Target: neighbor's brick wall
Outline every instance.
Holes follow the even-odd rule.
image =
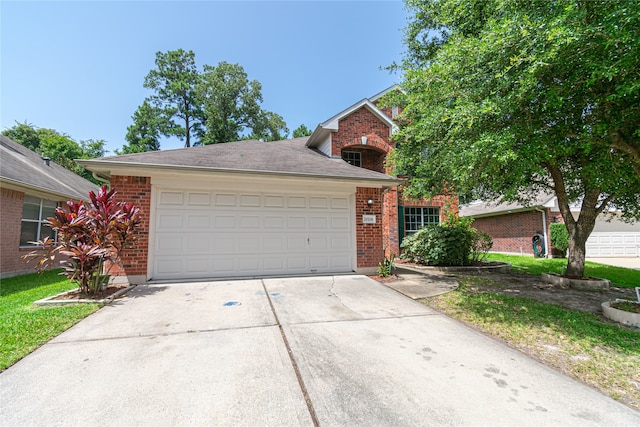
[[[31,251],[31,248],[19,249],[24,195],[23,192],[0,188],[0,223],[1,227],[0,250],[0,273],[4,276],[29,270],[33,268],[20,257]]]
[[[341,157],[343,148],[348,150],[352,150],[354,145],[363,147],[361,137],[368,136],[367,146],[375,148],[385,153],[390,152],[393,146],[390,140],[390,133],[391,129],[365,107],[362,107],[339,121],[338,131],[332,133],[332,152],[333,156]]]
[[[37,249],[32,246],[20,248],[20,238],[24,196],[23,192],[2,188],[0,190],[0,224],[1,228],[0,237],[0,277],[8,277],[21,274],[33,272],[39,258],[34,258],[28,263],[21,258],[23,256]],[[57,256],[55,268],[67,257],[62,256]]]
[[[383,198],[382,189],[358,187],[356,193],[356,231],[357,265],[358,268],[371,267],[377,267],[384,257],[383,234],[383,225],[382,210]],[[369,214],[376,215],[376,224],[363,224],[362,217],[365,214]],[[369,207],[367,203],[369,199],[373,200],[373,204]]]
[[[538,232],[544,235],[544,231],[542,221],[542,212],[532,210],[532,211],[519,212],[475,219],[472,226],[481,231],[488,233],[493,239],[493,244],[492,251],[501,252],[529,254],[533,255],[532,238]],[[546,217],[547,239],[549,226],[552,219],[550,214],[550,210],[546,208]],[[547,253],[550,253],[550,245],[547,241]]]
[[[136,241],[133,248],[126,251],[123,257],[121,266],[113,266],[111,274],[115,276],[130,276],[147,275],[147,270],[149,250],[149,226],[151,202],[151,179],[147,177],[119,176],[111,176],[111,187],[117,191],[116,200],[135,204],[140,210],[140,227],[139,231],[136,235]]]

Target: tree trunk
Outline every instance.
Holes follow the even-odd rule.
[[[577,230],[577,223],[573,230],[574,231],[569,231],[569,244],[567,262],[566,275],[576,277],[583,277],[584,273],[586,253],[586,241],[590,233],[585,235]]]
[[[550,173],[554,183],[554,188],[559,208],[562,215],[569,234],[569,252],[567,262],[566,274],[570,276],[579,277],[583,277],[584,273],[586,253],[586,242],[595,226],[596,219],[601,212],[606,208],[613,196],[612,194],[603,200],[600,200],[601,196],[601,192],[599,188],[588,188],[585,193],[581,202],[580,211],[576,220],[571,212],[570,203],[567,194],[563,176],[559,168],[553,164],[547,163],[545,165]]]

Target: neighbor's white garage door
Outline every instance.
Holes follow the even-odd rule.
[[[615,257],[640,256],[640,232],[628,231],[630,232],[593,232],[590,236],[586,243],[586,257]]]
[[[204,278],[293,274],[349,272],[355,268],[353,234],[353,208],[350,196],[287,194],[275,194],[241,191],[189,191],[166,189],[158,189],[156,193],[152,279]]]

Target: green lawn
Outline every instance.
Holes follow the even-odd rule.
[[[61,271],[55,270],[40,275],[36,273],[0,280],[0,371],[4,370],[43,344],[97,310],[102,305],[98,304],[84,304],[65,306],[38,307],[33,305],[34,301],[51,296],[64,291],[76,288],[68,279],[57,274]]]
[[[635,409],[640,409],[640,390],[637,385],[640,381],[640,332],[605,321],[594,314],[569,310],[562,307],[528,298],[502,294],[503,284],[480,277],[459,276],[460,286],[458,290],[423,301],[428,305],[450,316],[477,327],[486,333],[502,339],[512,347],[522,350],[547,364],[565,372]]]
[[[509,255],[490,253],[486,259],[490,261],[499,261],[506,262],[512,265],[515,271],[523,272],[528,274],[539,275],[542,273],[562,273],[567,263],[567,259],[563,258],[548,259],[542,258],[535,258],[531,256]],[[606,265],[592,262],[586,262],[585,267],[585,276],[595,277],[609,279],[613,285],[619,287],[632,288],[640,285],[640,270],[634,270],[625,268]]]

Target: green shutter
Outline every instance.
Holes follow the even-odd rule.
[[[398,223],[399,241],[399,245],[401,245],[404,237],[405,231],[404,206],[398,206]]]

